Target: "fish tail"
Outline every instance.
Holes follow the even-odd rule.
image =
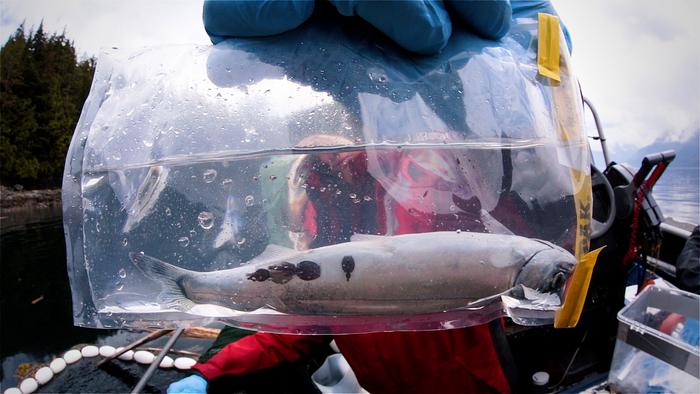
[[[194,307],[195,303],[187,297],[186,292],[181,283],[183,279],[187,277],[189,271],[172,265],[158,259],[148,256],[143,253],[130,252],[129,256],[133,263],[148,277],[160,283],[163,288],[158,298],[160,303],[172,308],[182,311],[187,311]]]

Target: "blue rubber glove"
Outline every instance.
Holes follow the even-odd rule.
[[[700,343],[700,323],[698,320],[689,318],[684,322],[684,326],[680,334],[681,339],[685,342],[693,346],[698,346]]]
[[[452,33],[452,21],[459,23],[478,35],[490,39],[499,39],[506,34],[510,26],[511,14],[510,0],[492,0],[470,1],[444,0],[383,1],[361,0],[328,0],[335,6],[339,13],[345,16],[359,16],[407,50],[421,54],[436,54],[445,47]],[[217,43],[229,37],[249,37],[274,35],[296,28],[309,18],[314,11],[315,1],[295,0],[271,0],[241,1],[205,0],[203,12],[204,26],[213,43]]]
[[[198,375],[193,375],[186,378],[180,380],[171,384],[170,385],[167,390],[168,394],[184,393],[199,394],[207,394],[207,389],[208,383],[205,379]]]

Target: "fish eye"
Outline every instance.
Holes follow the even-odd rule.
[[[563,272],[558,272],[553,276],[551,284],[552,289],[558,289],[562,287],[566,281],[566,274]]]

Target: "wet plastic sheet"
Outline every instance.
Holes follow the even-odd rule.
[[[581,126],[580,97],[564,46],[560,52],[561,82],[537,75],[537,19],[515,19],[509,35],[499,42],[484,41],[459,30],[439,57],[413,57],[341,19],[314,19],[295,31],[270,38],[229,40],[214,46],[166,46],[133,52],[111,49],[99,55],[95,78],[67,157],[63,194],[64,218],[76,325],[110,328],[196,324],[215,318],[242,327],[292,333],[342,333],[455,328],[484,323],[507,314],[520,324],[551,324],[572,266],[587,247],[590,199],[587,145]]]

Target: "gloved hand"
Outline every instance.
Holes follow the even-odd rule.
[[[198,375],[193,375],[186,378],[180,380],[171,384],[170,385],[167,390],[168,394],[184,393],[197,394],[207,394],[207,389],[208,383],[205,379]]]
[[[681,339],[685,342],[693,346],[698,346],[700,343],[700,322],[695,319],[687,318],[684,323],[684,326],[680,334]]]
[[[421,54],[436,54],[446,46],[452,32],[452,22],[460,23],[478,35],[490,39],[499,39],[505,35],[509,29],[512,11],[510,0],[487,0],[475,1],[439,0],[385,1],[359,0],[329,0],[342,16],[359,16],[407,50]],[[315,1],[299,0],[275,0],[239,1],[205,0],[203,14],[204,26],[214,44],[230,37],[252,37],[278,34],[296,28],[309,18],[314,11]]]

